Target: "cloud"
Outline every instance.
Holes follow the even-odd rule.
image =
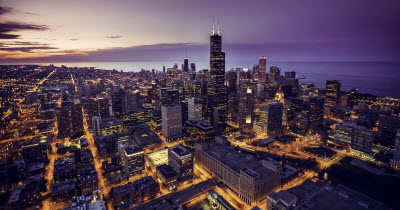
[[[0,15],[2,15],[8,13],[12,11],[12,8],[8,7],[0,7]]]
[[[47,46],[32,46],[30,47],[0,47],[0,51],[8,51],[6,52],[14,51],[27,52],[31,52],[33,50],[45,50],[58,49],[58,48]]]
[[[113,39],[118,38],[122,38],[122,36],[106,36],[106,38],[112,38]]]
[[[20,35],[12,34],[10,34],[10,32],[25,31],[25,30],[42,31],[48,30],[50,29],[48,26],[44,25],[40,25],[24,23],[12,22],[7,22],[5,23],[0,23],[0,39],[16,39],[20,37]]]
[[[68,40],[75,41],[79,40],[80,39],[72,38],[74,39],[70,39]]]

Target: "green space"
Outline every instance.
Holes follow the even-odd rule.
[[[400,189],[400,177],[395,175],[394,176],[381,174],[381,175],[375,174],[357,166],[351,164],[352,157],[344,157],[341,161],[327,169],[328,179],[337,184],[342,184],[362,193],[367,195],[377,200],[387,204],[393,207],[400,207],[400,199],[398,199],[398,189]]]

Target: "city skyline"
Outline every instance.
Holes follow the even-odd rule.
[[[85,1],[61,2],[38,0],[26,2],[27,1],[0,1],[0,10],[2,30],[0,32],[0,58],[2,62],[63,62],[162,61],[181,60],[186,54],[197,61],[207,61],[207,36],[211,28],[213,17],[220,20],[221,32],[224,37],[224,48],[231,58],[253,57],[263,55],[274,61],[399,61],[399,38],[400,31],[397,27],[400,13],[398,3],[394,1],[379,2],[375,1],[314,1],[293,2],[255,1],[250,4],[235,0],[229,8],[221,1],[192,2],[180,1],[154,1],[150,2],[138,1],[119,1],[118,4],[104,1]]]
[[[0,209],[124,210],[163,209],[284,210],[303,209],[316,210],[365,209],[386,210],[400,207],[397,191],[400,187],[400,117],[399,62],[394,61],[398,56],[398,27],[394,27],[396,9],[367,0],[325,2],[299,1],[292,4],[269,1],[232,1],[229,5],[222,1],[198,2],[176,0],[166,1],[122,1],[115,2],[87,0],[68,2],[33,0],[24,4],[18,0],[6,4],[1,0],[0,14],[11,19],[0,21],[0,65],[0,94]],[[253,11],[246,16],[233,11]],[[347,61],[328,62],[321,59],[335,60],[343,58]],[[276,62],[280,59],[299,61],[295,62]],[[77,58],[81,63],[65,62]],[[347,62],[358,59],[366,59],[361,62]],[[146,36],[151,30],[160,32]]]

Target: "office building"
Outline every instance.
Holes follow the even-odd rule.
[[[92,130],[93,136],[101,136],[101,130],[102,120],[101,116],[93,116],[92,119]]]
[[[203,105],[203,101],[202,99],[197,97],[193,97],[188,100],[188,120],[191,121],[198,121],[202,120],[203,108],[202,110]]]
[[[326,95],[325,97],[327,102],[334,106],[338,106],[341,104],[340,101],[341,96],[340,92],[341,88],[341,81],[335,80],[328,80],[326,83]]]
[[[71,131],[73,135],[82,135],[84,134],[83,119],[83,108],[81,104],[80,103],[76,103],[76,104],[71,105],[71,112],[70,110],[71,118]]]
[[[207,143],[199,142],[195,144],[195,157],[197,162],[205,167],[215,176],[236,193],[237,193],[240,198],[248,204],[253,205],[263,199],[267,194],[272,192],[281,185],[281,172],[282,168],[280,164],[270,159],[260,159],[255,157],[247,156],[230,147],[224,139],[216,139],[216,141]]]
[[[40,141],[36,142],[33,142],[30,144],[22,146],[22,156],[24,161],[29,164],[32,163],[47,163],[48,161],[48,150],[50,147],[50,142],[44,141]]]
[[[113,115],[116,117],[118,117],[122,115],[125,111],[125,92],[123,89],[119,88],[119,89],[113,92],[112,93],[112,107]]]
[[[308,117],[309,123],[308,128],[312,130],[313,131],[315,131],[317,127],[321,126],[323,121],[324,113],[324,98],[320,97],[311,97],[309,98]]]
[[[179,183],[178,180],[178,175],[172,167],[168,165],[164,164],[156,167],[156,171],[157,179],[170,191],[176,189]]]
[[[397,130],[395,138],[395,143],[393,155],[392,160],[391,158],[390,163],[391,167],[392,167],[396,169],[400,169],[400,130]]]
[[[120,132],[122,128],[121,123],[114,118],[109,118],[105,119],[102,119],[101,124],[101,135],[103,136],[107,136],[112,134],[116,132]]]
[[[162,141],[158,135],[152,130],[148,127],[141,129],[132,133],[132,137],[135,142],[142,148],[149,147],[162,144]]]
[[[140,103],[139,98],[139,90],[135,90],[133,91],[126,91],[125,98],[125,102],[126,112],[138,111]]]
[[[144,152],[141,148],[137,147],[129,146],[129,145],[123,148],[122,147],[122,152],[120,154],[121,158],[121,162],[125,170],[125,173],[129,176],[134,176],[143,173],[145,169]]]
[[[168,165],[172,167],[178,175],[180,180],[186,180],[192,178],[193,174],[193,156],[188,149],[187,149],[183,146],[181,144],[168,148],[168,161],[169,161]]]
[[[109,110],[109,103],[107,98],[103,96],[101,97],[97,97],[98,112],[99,113],[97,114],[103,118],[108,118],[110,117]]]
[[[260,108],[259,113],[260,114],[259,121],[264,124],[264,130],[268,137],[272,137],[273,138],[277,137],[281,135],[282,125],[283,105],[281,102],[275,102],[268,104],[268,106],[264,106]]]
[[[183,72],[189,72],[189,65],[188,58],[184,58],[183,70],[182,68]]]
[[[57,117],[58,133],[58,137],[59,139],[66,138],[71,136],[71,130],[70,111],[70,102],[62,102],[60,107],[57,108]]]
[[[196,141],[200,140],[205,141],[212,141],[215,139],[216,133],[214,127],[207,123],[209,122],[205,120],[200,120],[202,121],[186,121],[184,124],[184,129],[186,133],[188,133],[189,140],[190,139]]]
[[[70,201],[72,197],[76,195],[77,192],[76,187],[74,181],[74,179],[70,179],[62,182],[57,183],[52,185],[52,194],[51,192],[52,197],[52,201],[57,203],[61,202],[65,202]]]
[[[281,73],[281,69],[276,66],[272,66],[271,65],[270,70],[268,77],[269,75],[269,81],[272,82],[279,82],[280,75]]]
[[[254,105],[255,103],[254,98],[254,94],[253,90],[249,87],[245,85],[241,87],[239,87],[240,92],[239,93],[239,121],[238,119],[239,129],[242,134],[252,132],[254,120]]]
[[[216,34],[213,26],[212,34],[210,37],[210,82],[208,85],[207,96],[208,94],[208,109],[207,114],[209,118],[213,115],[211,113],[214,106],[222,109],[222,115],[219,119],[221,122],[220,126],[219,126],[221,130],[225,130],[227,121],[227,111],[228,101],[227,88],[225,85],[225,53],[221,51],[222,39],[219,32],[219,23]],[[214,124],[214,122],[211,123]]]
[[[182,134],[182,127],[181,106],[176,104],[170,104],[172,105],[168,105],[162,106],[162,130],[164,138],[168,139],[172,139]]]
[[[372,149],[374,141],[374,136],[373,131],[367,128],[362,126],[354,125],[353,127],[353,131],[351,141],[351,154],[357,155],[367,159],[374,160],[374,156],[372,154]]]
[[[98,179],[96,170],[94,165],[92,164],[90,165],[84,166],[77,169],[76,178],[76,182],[78,189],[79,193],[84,195],[88,194],[99,188],[98,185]]]

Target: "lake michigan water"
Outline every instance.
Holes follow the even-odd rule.
[[[356,87],[360,93],[369,93],[378,96],[400,98],[400,63],[376,62],[267,62],[267,72],[270,66],[277,66],[281,68],[282,74],[286,71],[296,71],[299,77],[301,82],[309,82],[313,83],[320,88],[324,88],[327,80],[338,80],[342,81],[342,90],[348,91]],[[93,67],[110,70],[112,69],[128,71],[139,71],[142,69],[155,69],[162,70],[162,66],[171,67],[176,63],[180,66],[183,61],[172,62],[86,62],[64,63],[51,63],[57,66],[64,65],[71,67]],[[226,63],[226,71],[233,68],[247,68],[252,69],[253,65],[259,61],[255,60],[244,63]],[[195,62],[197,71],[208,67],[208,62]],[[47,65],[50,63],[39,63],[38,64]]]

